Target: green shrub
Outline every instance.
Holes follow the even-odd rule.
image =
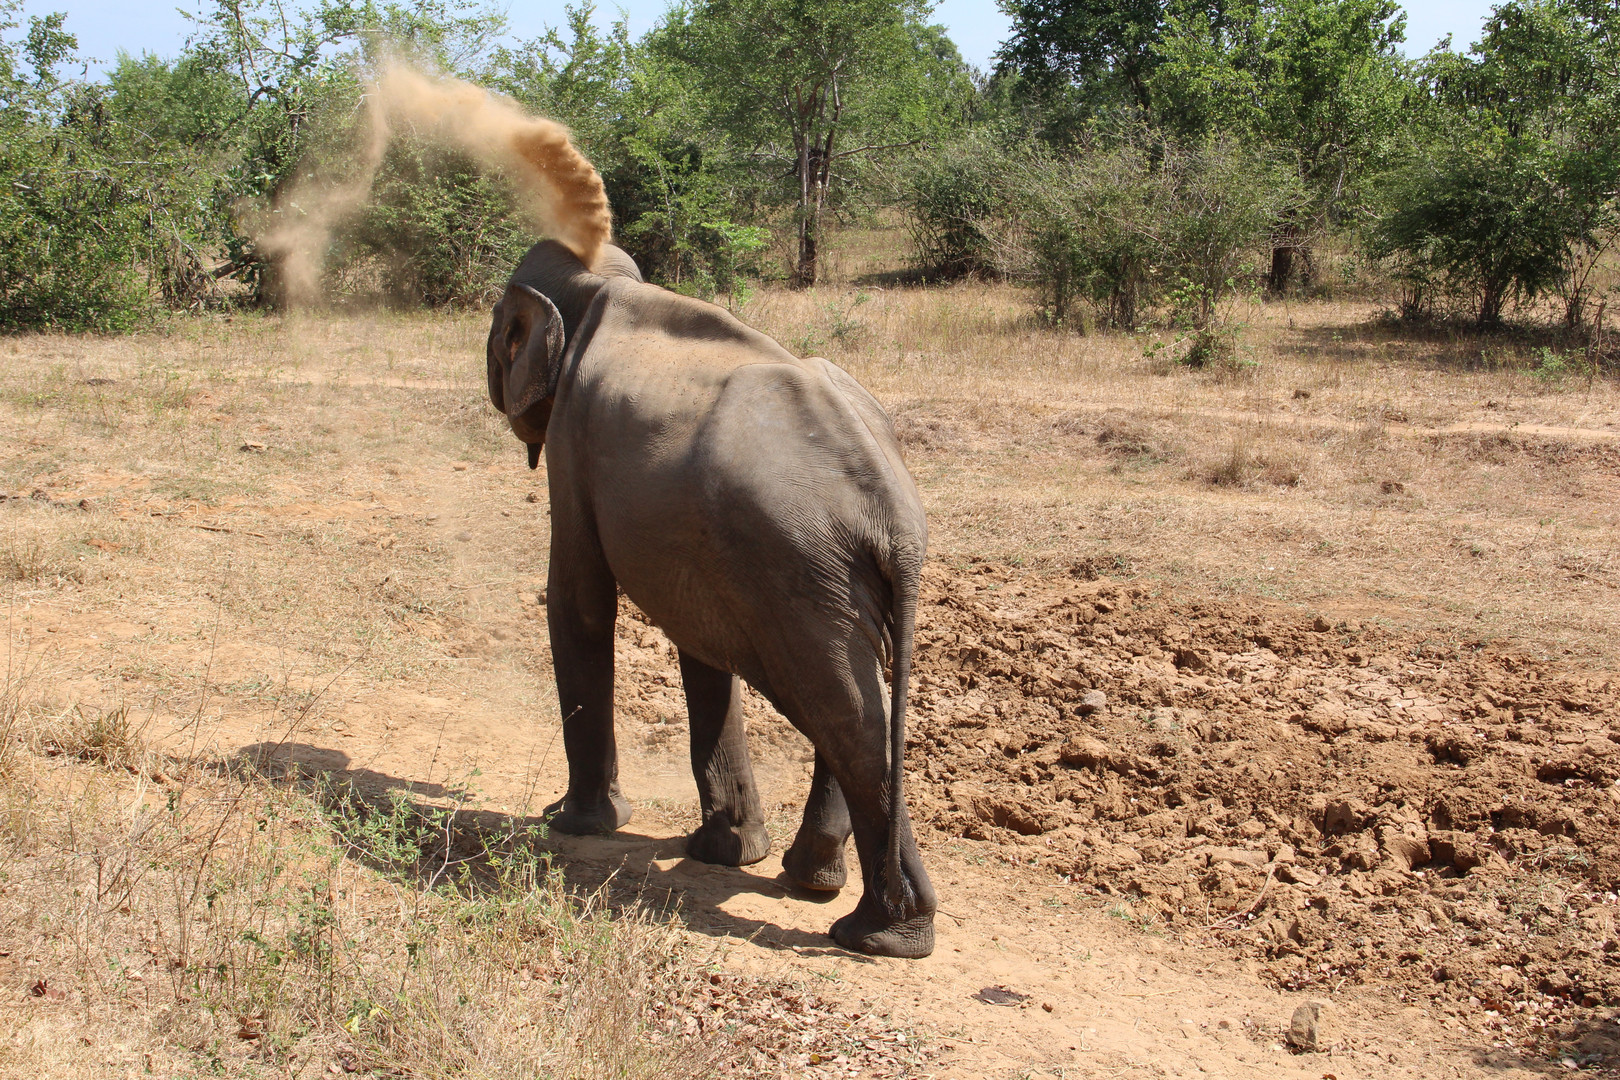
[[[507,185],[483,173],[468,155],[413,139],[399,139],[387,152],[366,206],[338,231],[337,256],[329,264],[329,278],[355,292],[378,287],[393,303],[468,306],[482,303],[501,290],[512,269],[536,239]]]
[[[1199,333],[1221,321],[1224,300],[1258,272],[1253,258],[1265,242],[1275,221],[1300,203],[1300,185],[1289,170],[1276,167],[1266,155],[1216,138],[1184,144],[1160,140],[1149,132],[1139,131],[1105,146],[1061,153],[1039,148],[1026,152],[1005,171],[1005,225],[994,241],[1009,271],[1037,288],[1042,318],[1054,325],[1069,323],[1074,302],[1089,304],[1099,325],[1131,331],[1160,306],[1176,326]]]
[[[1368,245],[1371,256],[1391,260],[1403,288],[1402,311],[1407,316],[1427,315],[1451,300],[1471,307],[1480,326],[1497,325],[1509,300],[1534,298],[1555,288],[1562,279],[1572,243],[1578,239],[1578,215],[1567,197],[1571,187],[1560,182],[1557,155],[1522,139],[1479,140],[1450,148],[1437,148],[1390,177],[1386,192],[1388,209],[1371,231]]]
[[[992,235],[1002,211],[1010,159],[994,140],[983,133],[975,133],[955,144],[929,147],[911,160],[901,187],[900,201],[909,219],[918,268],[929,277],[947,280],[995,273],[997,266]]]

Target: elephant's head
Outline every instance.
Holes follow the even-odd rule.
[[[530,468],[536,467],[563,367],[564,354],[586,312],[609,276],[643,280],[633,260],[617,247],[605,244],[593,267],[587,267],[568,248],[553,240],[535,245],[519,265],[494,311],[487,349],[489,392],[493,406],[506,415],[515,436],[529,446]]]

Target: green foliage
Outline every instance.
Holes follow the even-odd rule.
[[[1429,314],[1451,297],[1468,298],[1481,325],[1498,324],[1508,300],[1535,297],[1554,287],[1561,275],[1571,208],[1564,198],[1568,191],[1558,183],[1557,164],[1541,148],[1520,140],[1478,140],[1414,162],[1390,178],[1389,209],[1370,234],[1370,254],[1393,259],[1404,288],[1403,311],[1410,316]]]
[[[992,225],[1003,205],[1003,187],[1009,162],[998,135],[979,129],[946,146],[932,146],[914,156],[906,165],[899,198],[910,220],[912,237],[921,270],[932,279],[949,279],[994,272],[996,261]]]
[[[125,330],[150,317],[159,302],[187,300],[208,277],[195,210],[206,186],[197,179],[192,156],[174,144],[159,144],[120,118],[104,88],[61,81],[55,70],[73,58],[77,42],[61,30],[61,14],[32,18],[20,48],[6,33],[16,28],[15,4],[0,6],[0,330],[51,328],[74,330]]]
[[[23,19],[19,0],[0,0],[0,328],[128,329],[167,309],[278,300],[278,265],[254,241],[262,221],[302,212],[297,200],[354,145],[366,75],[388,50],[490,87],[566,124],[604,177],[617,235],[652,281],[736,305],[787,240],[793,281],[814,283],[827,222],[897,205],[909,217],[922,271],[932,279],[998,272],[1032,285],[1049,323],[1175,327],[1181,360],[1230,359],[1233,304],[1252,291],[1267,246],[1288,256],[1327,232],[1352,232],[1396,273],[1410,314],[1466,307],[1484,325],[1501,321],[1515,302],[1559,297],[1570,332],[1601,336],[1600,266],[1620,237],[1620,14],[1588,0],[1506,0],[1468,54],[1437,51],[1416,64],[1399,56],[1405,21],[1394,0],[1000,0],[1013,25],[988,84],[968,69],[923,0],[685,0],[639,40],[622,18],[601,29],[587,0],[537,40],[503,47],[504,19],[482,0],[209,0],[184,50],[172,59],[122,56],[100,80],[65,79],[77,48],[60,15]],[[509,188],[463,156],[406,136],[389,149],[363,210],[339,225],[325,263],[332,295],[382,295],[394,303],[473,304],[486,298],[533,239]],[[1290,259],[1273,259],[1272,287],[1286,280]]]
[[[1615,193],[1620,187],[1620,132],[1614,121],[1620,102],[1620,17],[1608,10],[1566,0],[1513,0],[1496,8],[1480,42],[1467,54],[1433,53],[1423,71],[1432,144],[1415,150],[1384,181],[1384,212],[1370,234],[1370,252],[1393,260],[1406,290],[1401,304],[1408,315],[1427,314],[1454,302],[1469,306],[1482,326],[1498,324],[1508,303],[1558,293],[1564,300],[1568,326],[1582,329],[1591,292],[1592,270],[1620,232]]]
[[[592,24],[593,6],[567,7],[567,36],[557,29],[519,49],[497,54],[495,84],[532,109],[568,123],[585,153],[602,175],[617,221],[616,240],[631,254],[648,278],[703,296],[740,295],[743,275],[757,271],[755,260],[769,238],[748,220],[756,217],[758,196],[732,140],[702,117],[691,71],[644,42],[633,42],[622,17],[604,35]]]
[[[1145,112],[1151,108],[1150,80],[1160,60],[1156,49],[1166,14],[1165,0],[1000,0],[1001,9],[1011,18],[1012,34],[997,56],[999,77],[1017,81],[1016,96],[1041,102],[1065,121],[1108,112],[1123,106]],[[1070,123],[1060,122],[1057,130],[1068,129]]]
[[[1194,335],[1206,335],[1223,323],[1226,301],[1257,273],[1253,255],[1264,244],[1273,221],[1297,207],[1303,197],[1293,174],[1266,156],[1228,140],[1168,141],[1144,128],[1134,128],[1109,141],[1067,152],[1038,146],[1001,156],[986,183],[1002,213],[971,219],[1007,271],[1036,287],[1043,319],[1054,326],[1070,323],[1075,302],[1085,302],[1101,326],[1132,330],[1159,307],[1169,321]]]
[[[771,202],[792,207],[798,249],[792,273],[797,284],[813,284],[819,272],[819,245],[824,216],[846,176],[867,155],[912,144],[947,129],[972,92],[962,64],[948,40],[921,21],[929,8],[920,0],[832,0],[811,4],[796,0],[699,0],[673,9],[648,41],[653,54],[692,92],[696,117],[747,155],[749,172],[777,178],[765,191]]]
[[[1213,137],[1194,143],[1168,145],[1160,168],[1170,184],[1168,228],[1168,274],[1184,289],[1183,320],[1197,330],[1216,323],[1221,303],[1242,280],[1255,278],[1255,251],[1265,244],[1273,223],[1295,215],[1306,197],[1297,176],[1263,151],[1251,150],[1235,140]]]
[[[1144,141],[1127,140],[1111,148],[1067,154],[1036,149],[1010,174],[1016,218],[1027,243],[1028,274],[1040,289],[1040,309],[1045,319],[1055,325],[1065,324],[1076,298],[1090,303],[1102,325],[1131,330],[1154,300],[1155,264],[1168,254],[1163,220],[1169,209],[1166,175],[1155,169]]]
[[[508,187],[482,172],[467,155],[411,138],[397,140],[385,157],[367,205],[339,231],[332,273],[337,282],[360,292],[375,282],[395,304],[473,305],[487,302],[534,241]]]
[[[1412,92],[1406,64],[1397,51],[1404,38],[1404,17],[1393,0],[1245,0],[1214,11],[1188,6],[1169,12],[1156,52],[1161,60],[1151,79],[1158,113],[1166,126],[1192,136],[1215,134],[1289,150],[1318,211],[1336,219],[1353,200],[1361,181],[1385,160],[1400,137]]]

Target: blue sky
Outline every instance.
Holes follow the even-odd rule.
[[[78,36],[82,54],[106,64],[122,49],[134,53],[148,51],[167,56],[178,52],[191,26],[171,2],[134,0],[25,0],[24,11],[31,16],[61,9],[68,12],[67,29]],[[1478,38],[1480,26],[1491,8],[1490,0],[1416,0],[1408,5],[1408,55],[1421,55],[1446,34],[1454,34],[1454,47],[1464,47]],[[946,26],[965,58],[984,68],[1006,34],[1008,22],[992,0],[939,0],[933,18]],[[546,25],[563,22],[562,0],[518,1],[512,4],[508,18],[516,38],[536,37]],[[602,0],[597,14],[606,22],[620,6],[628,12],[633,34],[649,28],[667,6],[667,0]]]

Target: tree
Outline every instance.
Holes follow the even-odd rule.
[[[1578,0],[1510,0],[1494,9],[1480,41],[1463,56],[1439,49],[1425,60],[1420,74],[1427,98],[1424,116],[1429,138],[1388,176],[1384,212],[1371,235],[1373,253],[1395,258],[1408,285],[1408,309],[1423,310],[1437,292],[1469,295],[1481,326],[1497,324],[1509,300],[1558,293],[1565,299],[1565,317],[1572,330],[1583,326],[1594,267],[1620,234],[1615,192],[1620,189],[1620,132],[1613,121],[1620,106],[1620,19],[1611,6]]]
[[[130,327],[152,315],[158,298],[184,304],[198,268],[196,228],[192,212],[206,189],[187,154],[170,145],[160,145],[124,123],[109,105],[106,88],[60,78],[57,69],[73,60],[77,46],[58,13],[31,19],[22,42],[9,39],[18,5],[0,3],[0,329],[41,328],[116,330]]]
[[[691,71],[645,43],[633,41],[622,17],[603,34],[593,23],[594,8],[589,4],[566,7],[567,27],[552,29],[542,38],[496,54],[491,82],[534,111],[568,123],[580,147],[601,173],[616,220],[616,237],[650,279],[704,296],[735,291],[742,249],[763,246],[763,238],[747,223],[758,201],[741,157],[729,136],[708,122]]]
[[[1572,221],[1566,188],[1558,182],[1559,161],[1522,141],[1487,137],[1470,138],[1459,145],[1431,150],[1391,178],[1390,209],[1372,230],[1370,248],[1375,257],[1396,259],[1398,273],[1408,289],[1404,304],[1410,314],[1429,310],[1436,291],[1472,295],[1478,324],[1490,328],[1500,323],[1505,303],[1515,297],[1533,298],[1553,287],[1559,278]]]
[[[697,91],[705,118],[766,169],[787,165],[798,253],[791,278],[799,285],[812,285],[818,276],[820,235],[830,196],[847,163],[866,154],[912,145],[949,124],[953,105],[969,88],[959,56],[941,56],[942,38],[922,24],[929,8],[924,0],[697,0],[690,6],[674,8],[649,42],[655,53],[679,66]]]
[[[1402,137],[1416,89],[1398,47],[1404,39],[1404,17],[1393,0],[1239,0],[1218,14],[1194,7],[1170,12],[1156,51],[1161,60],[1151,79],[1158,111],[1163,123],[1189,137],[1204,137],[1218,133],[1288,150],[1311,201],[1297,208],[1321,227],[1337,224],[1361,201],[1363,181],[1387,165]],[[1287,284],[1296,251],[1306,251],[1311,221],[1296,219],[1278,221],[1269,283],[1276,290]]]
[[[1030,93],[1048,101],[1072,91],[1090,112],[1126,101],[1145,113],[1151,108],[1150,77],[1159,60],[1156,48],[1166,11],[1162,0],[997,0],[1001,9],[1011,20],[1011,35],[996,56],[998,74],[1018,77]]]
[[[130,90],[130,110],[162,113],[160,127],[191,131],[215,156],[221,201],[231,208],[227,246],[233,273],[252,287],[256,301],[274,304],[283,301],[277,261],[258,248],[253,238],[265,214],[297,213],[287,199],[314,167],[320,151],[352,143],[366,61],[377,61],[384,49],[397,50],[449,71],[464,71],[486,57],[505,24],[502,17],[468,0],[423,0],[379,4],[371,0],[319,0],[308,8],[291,7],[283,0],[213,0],[212,9],[193,17],[197,30],[175,64],[124,61],[114,82]],[[451,174],[464,177],[466,171],[447,164]],[[420,165],[407,155],[394,161]]]

